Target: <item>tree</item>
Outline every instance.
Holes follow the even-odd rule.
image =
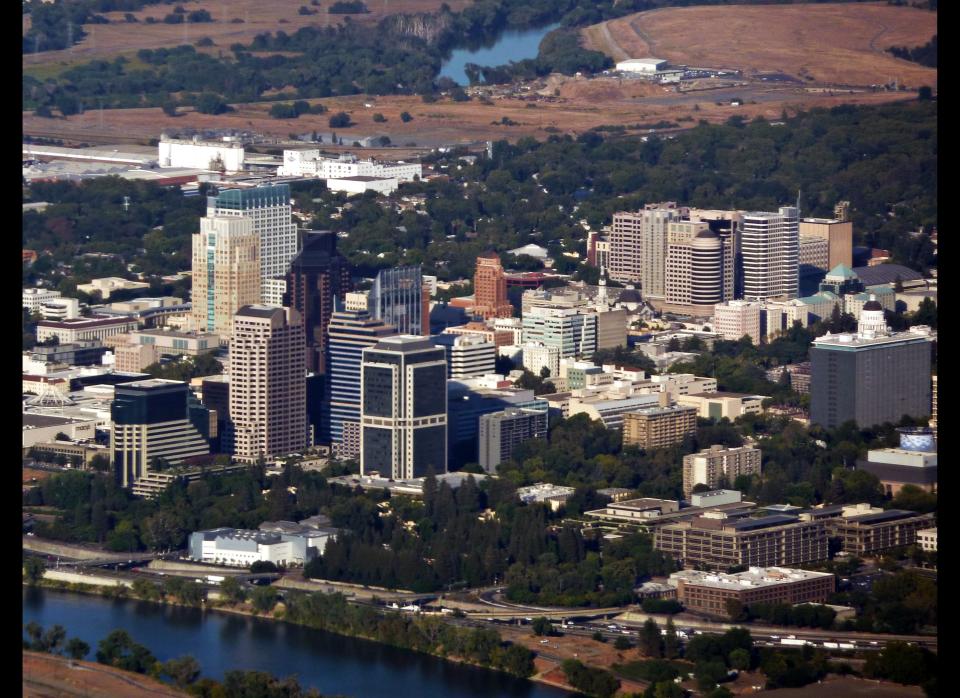
[[[721,681],[727,676],[727,669],[723,662],[718,661],[704,661],[698,662],[695,666],[694,672],[697,680],[698,686],[702,691],[710,691]]]
[[[750,652],[742,648],[739,648],[732,651],[729,656],[730,666],[735,669],[743,671],[750,669],[751,659]]]
[[[387,121],[387,118],[383,114],[378,112],[373,114],[372,120],[377,123],[383,123]]]
[[[195,658],[189,655],[185,655],[181,657],[169,660],[161,665],[161,674],[171,678],[178,687],[184,688],[193,683],[199,678],[201,671],[201,667]]]
[[[160,106],[164,114],[171,117],[175,117],[178,116],[177,107],[177,103],[171,100],[165,102]]]
[[[668,659],[676,659],[679,655],[679,641],[676,633],[676,629],[672,617],[668,617],[665,629],[666,633],[664,637],[664,657]]]
[[[594,641],[605,643],[607,638],[598,630],[593,633],[591,637]]]
[[[156,663],[156,659],[147,648],[135,642],[125,630],[115,630],[100,642],[96,656],[97,662],[119,668],[123,670],[138,673],[149,673]]]
[[[208,114],[220,114],[229,110],[229,107],[220,95],[209,92],[203,92],[197,100],[196,105],[196,110],[201,113]]]
[[[548,636],[554,634],[554,628],[550,620],[543,616],[541,616],[534,619],[532,623],[532,629],[535,636]]]
[[[258,560],[251,564],[250,572],[254,574],[270,573],[274,573],[278,572],[278,567],[273,562],[265,560]]]
[[[746,608],[742,602],[734,598],[728,598],[725,603],[726,611],[731,622],[741,622],[747,620],[748,616]]]
[[[632,646],[631,642],[625,637],[621,636],[617,637],[614,643],[614,648],[621,651],[629,650]]]
[[[82,660],[89,654],[91,647],[85,642],[77,637],[72,638],[66,643],[65,650],[69,657],[74,660]]]
[[[234,577],[226,577],[220,585],[220,590],[222,597],[226,598],[229,602],[237,604],[245,602],[247,594],[240,582]]]
[[[932,100],[933,96],[932,90],[930,86],[921,86],[918,90],[918,101],[927,101]]]
[[[353,124],[348,114],[344,112],[338,112],[330,117],[328,123],[331,128],[345,128]]]
[[[400,114],[401,122],[406,123],[412,121],[413,117],[407,112],[405,111]]]
[[[24,558],[23,566],[24,572],[24,576],[29,586],[34,586],[43,578],[45,570],[45,563],[41,558],[30,556]]]
[[[255,588],[251,595],[252,605],[257,612],[264,613],[271,612],[276,605],[279,597],[277,590],[270,586]]]
[[[640,631],[639,646],[642,653],[649,657],[658,658],[663,655],[662,638],[657,622],[649,617],[644,623]]]
[[[684,698],[685,692],[683,688],[673,681],[661,681],[653,685],[653,698]]]

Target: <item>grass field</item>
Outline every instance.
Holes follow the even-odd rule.
[[[256,0],[198,0],[183,4],[188,11],[207,10],[215,21],[207,23],[171,25],[162,23],[162,18],[173,10],[172,6],[164,4],[146,6],[143,10],[133,13],[140,21],[136,23],[125,23],[124,12],[105,13],[112,23],[107,25],[92,24],[83,26],[87,36],[72,48],[22,56],[25,70],[34,66],[69,65],[94,59],[111,58],[119,54],[128,55],[138,50],[192,44],[204,37],[210,37],[216,45],[212,50],[228,50],[232,43],[247,43],[260,33],[282,31],[292,34],[304,26],[324,26],[341,23],[347,15],[329,15],[326,9],[332,3],[325,0],[319,8],[310,6],[308,0],[275,0],[271,2]],[[405,12],[433,12],[438,10],[444,0],[366,0],[369,14],[349,15],[354,22],[375,23],[387,15]],[[470,0],[445,0],[453,11],[458,11],[468,4]],[[299,15],[301,5],[320,10],[316,15]],[[145,24],[146,17],[153,17],[159,21],[154,24]],[[30,21],[25,17],[23,24],[25,33]],[[243,23],[233,23],[238,18]]]
[[[90,696],[111,696],[115,698],[175,698],[189,695],[152,678],[87,661],[71,661],[66,658],[32,651],[24,651],[22,655],[22,696],[32,698],[48,698],[52,696],[63,698],[84,698]]]
[[[653,56],[689,66],[741,69],[747,77],[761,73],[783,73],[813,84],[865,86],[896,80],[913,88],[923,85],[936,86],[937,70],[893,57],[884,50],[892,45],[913,47],[925,44],[937,31],[937,13],[909,7],[899,7],[878,3],[758,5],[669,8],[634,14],[582,30],[585,46],[604,52],[615,60]]]

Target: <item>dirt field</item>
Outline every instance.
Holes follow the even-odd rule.
[[[75,142],[122,142],[155,140],[164,129],[191,128],[229,128],[244,129],[285,138],[291,133],[329,132],[329,114],[345,110],[356,125],[335,131],[349,145],[354,139],[366,136],[387,135],[394,144],[434,147],[441,144],[479,142],[532,136],[543,139],[554,133],[579,134],[596,126],[648,124],[664,120],[691,126],[701,119],[720,124],[736,113],[750,120],[758,114],[770,120],[817,106],[830,107],[845,103],[874,104],[913,98],[914,94],[886,92],[814,92],[802,87],[756,85],[678,94],[671,89],[634,80],[561,78],[555,82],[561,97],[534,103],[516,98],[494,99],[490,106],[474,101],[458,103],[448,100],[426,105],[416,96],[365,97],[361,96],[308,100],[325,104],[330,112],[322,115],[306,115],[294,120],[278,120],[268,117],[269,103],[236,105],[236,111],[216,116],[187,112],[175,118],[165,116],[159,108],[92,111],[67,118],[45,119],[23,112],[23,133]],[[387,117],[387,123],[374,123],[371,116],[378,111]],[[404,125],[398,115],[406,110],[415,118]],[[733,96],[746,100],[742,107],[729,106]],[[503,116],[514,122],[510,125],[500,124]]]
[[[85,661],[72,662],[66,658],[24,650],[22,657],[22,695],[26,698],[78,698],[90,696],[110,696],[114,698],[152,698],[161,697],[178,698],[188,695],[161,682],[136,674]]]
[[[582,33],[586,46],[606,53],[616,60],[654,56],[674,63],[698,67],[741,69],[748,76],[760,73],[783,73],[808,82],[838,85],[866,85],[886,83],[895,79],[914,88],[923,85],[936,86],[937,70],[892,57],[883,50],[893,45],[914,47],[925,44],[937,31],[937,13],[908,7],[899,7],[876,3],[824,4],[698,7],[662,9],[631,15],[587,28]]]
[[[916,686],[904,686],[892,683],[882,683],[871,680],[850,678],[828,677],[824,682],[800,688],[779,689],[775,691],[762,691],[753,695],[774,698],[919,698],[925,695],[922,689]]]
[[[162,18],[174,8],[165,4],[151,5],[133,14],[141,21],[137,23],[125,23],[124,12],[103,13],[112,21],[109,25],[92,24],[83,26],[87,34],[84,40],[69,49],[23,56],[23,65],[26,72],[35,73],[30,69],[45,66],[38,76],[46,76],[57,67],[61,69],[71,64],[120,55],[131,56],[138,50],[192,44],[204,37],[209,37],[217,44],[208,51],[227,50],[232,43],[247,43],[257,34],[282,30],[291,35],[304,26],[324,26],[341,23],[346,15],[329,15],[326,8],[332,3],[325,0],[320,8],[311,7],[308,0],[277,0],[270,2],[255,0],[198,0],[183,3],[186,11],[207,10],[215,21],[207,23],[171,25],[162,23]],[[366,0],[369,14],[350,15],[352,22],[375,23],[387,15],[405,12],[435,12],[444,0]],[[453,11],[459,11],[472,0],[446,0]],[[298,10],[303,5],[320,11],[315,15],[299,15]],[[152,16],[159,21],[154,24],[145,24],[144,19]],[[25,32],[30,22],[26,17],[23,26]],[[244,23],[231,23],[232,19],[242,19]]]

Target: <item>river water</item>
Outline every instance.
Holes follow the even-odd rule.
[[[220,680],[227,671],[238,669],[266,671],[281,677],[296,674],[302,686],[315,688],[325,695],[338,694],[355,698],[438,698],[452,696],[475,698],[502,696],[522,698],[559,698],[570,695],[565,691],[487,670],[452,663],[427,655],[290,624],[221,613],[49,590],[25,589],[23,593],[23,624],[34,621],[46,628],[58,623],[66,629],[68,638],[79,637],[93,648],[87,659],[94,662],[97,643],[115,629],[125,629],[134,640],[148,647],[160,662],[189,653],[198,660],[204,676]]]
[[[486,67],[494,67],[521,60],[537,57],[540,43],[546,34],[559,27],[559,22],[537,29],[504,31],[491,46],[472,49],[459,49],[452,51],[451,57],[442,65],[439,77],[448,77],[463,86],[470,84],[463,67],[468,63],[472,63]]]

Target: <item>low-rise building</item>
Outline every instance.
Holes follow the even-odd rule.
[[[79,418],[23,412],[22,417],[22,447],[24,451],[41,444],[57,441],[57,434],[64,434],[73,442],[83,441],[94,442],[98,420],[94,418]]]
[[[754,344],[758,344],[761,339],[761,325],[762,303],[739,300],[734,300],[715,305],[712,326],[713,330],[718,333],[726,340],[737,341],[744,336],[749,336]]]
[[[247,568],[255,562],[264,561],[285,566],[300,566],[315,558],[324,547],[334,533],[305,528],[304,532],[282,533],[270,531],[238,529],[224,527],[191,533],[189,543],[189,557],[195,561]]]
[[[122,290],[131,290],[146,289],[150,287],[150,283],[142,282],[132,281],[118,277],[104,277],[106,278],[93,279],[90,283],[77,285],[77,290],[88,294],[99,293],[104,300],[108,299],[112,292]]]
[[[84,340],[98,340],[102,341],[108,337],[133,331],[139,326],[137,321],[124,318],[113,318],[91,317],[89,318],[78,318],[59,321],[44,320],[37,323],[37,342],[43,342],[53,337],[57,338],[60,344],[67,344],[74,343]]]
[[[361,176],[330,178],[325,181],[328,189],[335,192],[345,192],[349,194],[361,194],[367,191],[372,191],[384,195],[389,195],[398,189],[399,183],[396,177],[385,177]]]
[[[702,393],[677,396],[676,400],[679,405],[693,407],[697,416],[704,418],[718,420],[725,417],[732,421],[746,414],[759,414],[762,410],[762,401],[766,399],[766,396],[724,392],[717,392],[713,393]]]
[[[741,492],[737,490],[721,489],[713,490],[690,494],[690,502],[693,507],[710,508],[726,504],[738,503],[742,501],[742,496]]]
[[[916,537],[917,543],[924,552],[937,552],[937,527],[918,530],[916,533]]]
[[[549,505],[553,511],[557,510],[575,493],[575,488],[544,483],[538,483],[533,485],[516,489],[516,493],[520,501],[528,504],[533,503],[545,503]]]
[[[709,513],[689,520],[657,527],[654,533],[654,547],[678,560],[686,568],[703,568],[718,570],[741,566],[791,566],[826,560],[828,556],[828,538],[827,529],[823,521],[805,521],[796,516],[780,515],[730,520],[721,512]]]
[[[824,602],[836,589],[836,579],[832,573],[828,573],[778,567],[767,567],[751,566],[748,571],[733,574],[715,573],[692,570],[676,572],[670,575],[669,584],[677,588],[677,600],[684,604],[687,610],[715,616],[724,616],[728,614],[726,607],[728,601],[733,600],[747,606],[758,603],[771,604],[794,604],[806,602]]]
[[[30,287],[22,289],[22,306],[27,309],[32,313],[38,312],[41,304],[61,297],[61,292],[53,289],[35,288]]]
[[[833,517],[825,520],[831,536],[840,539],[843,551],[855,556],[862,557],[871,556],[892,548],[916,544],[917,532],[930,527],[935,518],[933,514],[919,514],[909,511],[892,509],[884,511],[875,511],[870,513],[849,515],[845,513],[838,517]]]
[[[937,492],[938,464],[938,457],[933,431],[927,428],[900,428],[900,447],[894,448],[869,450],[866,460],[857,460],[857,469],[866,471],[878,477],[886,493],[891,496],[896,496],[905,484],[913,485],[931,493]]]
[[[414,497],[422,497],[425,477],[406,479],[390,479],[373,473],[361,475],[347,475],[328,478],[328,482],[354,488],[359,487],[365,491],[382,491],[386,489],[393,495],[404,495]],[[435,476],[438,485],[445,482],[451,489],[456,490],[469,478],[473,478],[478,483],[490,476],[484,474],[457,472],[442,473]]]
[[[41,302],[39,306],[39,312],[44,320],[65,320],[79,318],[81,315],[79,299],[73,298],[57,298]]]

